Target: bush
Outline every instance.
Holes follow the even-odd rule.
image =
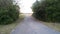
[[[8,24],[12,23],[12,22],[17,20],[19,17],[19,7],[16,5],[12,4],[5,6],[7,5],[3,6],[1,3],[0,5],[0,24]],[[4,3],[4,2],[3,1],[3,3]]]
[[[33,16],[40,20],[43,20],[43,22],[46,18],[45,6],[45,1],[41,1],[40,3],[40,1],[36,1],[33,5],[32,7],[33,13],[34,11]],[[43,4],[43,2],[44,2],[44,3]]]
[[[60,0],[46,0],[44,1],[40,0],[43,2],[37,1],[33,4],[32,9],[34,13],[33,12],[33,16],[40,20],[45,21],[58,22],[60,22]]]

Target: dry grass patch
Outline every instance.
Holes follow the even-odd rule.
[[[47,22],[43,23],[45,25],[55,30],[60,32],[60,23],[45,23]]]

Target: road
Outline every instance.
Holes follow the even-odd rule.
[[[38,21],[31,16],[26,16],[22,22],[13,30],[12,30],[11,34],[60,34],[60,32],[58,32],[50,28],[49,28],[41,23],[41,22]]]

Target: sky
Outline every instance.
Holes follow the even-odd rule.
[[[32,4],[37,0],[17,0],[18,4],[20,7],[20,11],[23,13],[33,13],[31,8]]]

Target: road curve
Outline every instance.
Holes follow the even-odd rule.
[[[35,20],[33,17],[29,16],[27,17],[25,17],[23,21],[13,30],[12,30],[11,34],[60,34],[60,32],[58,32],[50,28],[49,28],[41,23]]]

